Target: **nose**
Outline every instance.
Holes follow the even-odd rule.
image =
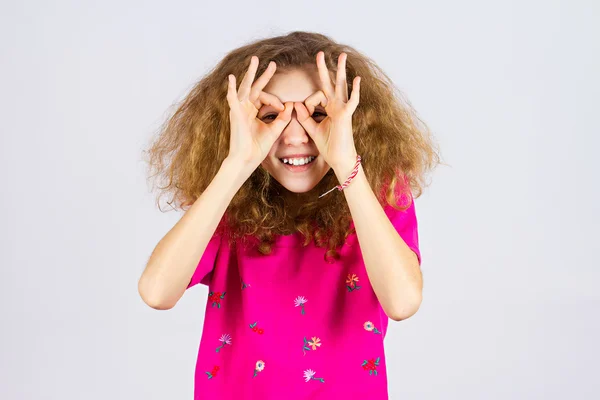
[[[298,145],[308,143],[309,137],[305,130],[298,120],[297,118],[296,109],[292,110],[291,120],[281,134],[284,144],[289,145]]]

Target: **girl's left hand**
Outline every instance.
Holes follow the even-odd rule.
[[[356,161],[357,154],[353,137],[352,116],[359,102],[360,76],[355,77],[353,81],[353,88],[349,101],[346,78],[346,64],[347,54],[342,52],[338,58],[338,66],[335,85],[334,87],[324,60],[324,54],[321,50],[317,55],[316,60],[322,88],[307,98],[304,103],[294,102],[298,120],[315,143],[320,154],[328,165],[332,167],[335,171],[340,170],[345,173],[352,169]],[[322,105],[325,109],[327,115],[320,123],[311,118],[317,105]]]

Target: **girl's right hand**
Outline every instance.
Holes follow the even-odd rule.
[[[228,158],[237,160],[250,167],[254,170],[265,159],[274,143],[290,120],[293,107],[292,101],[283,105],[277,97],[262,91],[274,74],[277,65],[272,60],[262,75],[253,83],[258,66],[258,57],[252,56],[250,65],[240,85],[239,91],[236,91],[236,78],[231,73],[228,77],[229,81],[227,99],[230,109],[230,120],[231,128],[230,147]],[[280,111],[276,119],[267,124],[256,117],[259,110],[264,105],[271,105]]]

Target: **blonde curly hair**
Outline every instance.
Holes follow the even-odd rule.
[[[162,195],[169,195],[168,205],[185,210],[201,195],[213,179],[229,151],[230,130],[229,109],[226,98],[229,73],[234,75],[240,83],[254,54],[261,60],[255,77],[262,75],[270,61],[275,61],[279,73],[315,64],[316,54],[322,49],[329,72],[337,71],[337,58],[343,52],[347,54],[347,82],[350,95],[354,76],[361,76],[360,101],[352,120],[356,151],[361,155],[363,170],[382,207],[388,204],[398,210],[405,210],[411,202],[398,204],[399,198],[418,198],[427,184],[424,177],[440,162],[437,148],[428,129],[390,79],[371,59],[349,46],[341,44],[322,34],[310,32],[294,31],[289,34],[253,41],[230,52],[192,88],[163,125],[147,151],[149,179],[154,179],[160,189],[156,200],[159,208]],[[337,190],[318,200],[318,195],[340,183],[331,169],[313,190],[298,195],[303,205],[292,214],[280,195],[284,188],[260,165],[242,186],[231,201],[217,230],[217,234],[226,234],[230,242],[252,238],[260,254],[271,254],[275,234],[282,233],[290,226],[303,235],[305,247],[314,239],[317,247],[326,247],[325,260],[339,260],[338,248],[354,230],[350,227],[351,215],[343,193]]]

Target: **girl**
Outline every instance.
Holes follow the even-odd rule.
[[[162,190],[172,196],[169,201],[187,212],[156,246],[140,279],[139,292],[146,304],[159,310],[172,308],[187,289],[201,282],[209,291],[195,374],[195,399],[240,399],[387,398],[386,361],[383,344],[389,317],[397,322],[415,314],[421,302],[422,281],[416,217],[412,192],[420,196],[424,174],[438,159],[426,127],[394,91],[392,82],[372,61],[354,49],[317,33],[293,32],[288,35],[259,40],[231,52],[193,88],[166,124],[150,150],[150,166],[165,183]]]

